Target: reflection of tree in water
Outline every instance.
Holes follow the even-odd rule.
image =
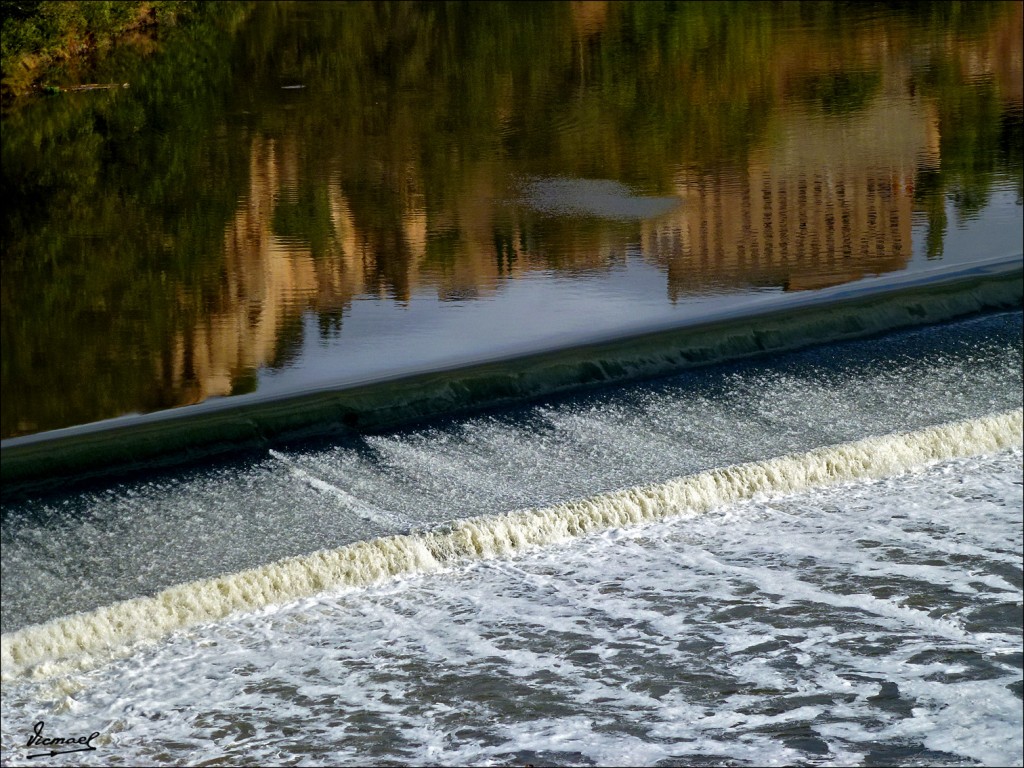
[[[132,89],[53,98],[4,115],[2,136],[4,204],[0,216],[3,249],[0,311],[3,405],[0,415],[3,436],[177,404],[180,396],[163,388],[161,375],[178,331],[200,321],[211,292],[206,288],[220,266],[216,257],[223,246],[224,230],[245,180],[246,148],[211,147],[205,133],[220,117],[220,94],[230,84],[230,70],[221,53],[227,40],[215,19],[169,33],[165,52],[157,59],[128,62],[116,52],[95,74],[96,80],[111,81],[110,69],[132,82]],[[239,8],[223,6],[221,22],[236,24]],[[216,189],[195,182],[196,178],[220,180]],[[182,83],[188,83],[188,99],[182,100]],[[187,36],[188,46],[174,43]]]
[[[355,142],[370,159],[364,164],[349,164],[360,179],[356,188],[341,178],[355,207],[368,202],[389,214],[390,226],[361,223],[381,218],[373,210],[356,214],[367,242],[368,282],[380,294],[406,298],[411,287],[398,276],[417,272],[416,251],[406,248],[401,222],[412,208],[400,205],[402,179],[393,184],[384,173],[370,194],[361,175],[364,165],[411,166],[419,188],[429,191],[426,211],[425,263],[430,274],[452,274],[468,258],[466,223],[452,221],[459,199],[476,192],[466,180],[468,168],[497,151],[507,172],[623,179],[647,190],[671,190],[673,168],[742,161],[754,148],[778,95],[808,103],[833,117],[858,116],[881,94],[880,52],[895,48],[885,67],[914,44],[945,65],[955,53],[935,44],[960,27],[977,36],[1007,19],[1005,8],[990,4],[971,14],[956,15],[914,7],[898,11],[893,24],[884,26],[837,11],[834,5],[809,3],[795,10],[767,7],[677,7],[573,5],[568,15],[552,8],[541,26],[531,13],[498,6],[474,10],[473,19],[458,18],[450,9],[365,9],[328,18],[316,34],[353,42],[347,73],[297,55],[288,58],[314,87],[340,90],[348,111],[339,117],[339,144]],[[976,77],[958,69],[938,87],[921,91],[941,105],[941,169],[916,190],[947,189],[962,216],[986,204],[991,190],[991,170],[1006,164],[986,137],[1008,120],[983,106],[1003,103],[977,86]],[[548,231],[535,249],[523,248],[525,234],[514,229],[535,226],[522,220],[515,227],[493,226],[488,234],[492,279],[511,273],[513,261],[525,269],[573,269],[573,245]],[[852,256],[849,211],[841,205],[834,216],[835,235]],[[910,88],[921,89],[935,62],[911,76]],[[494,35],[480,36],[474,25],[486,20]],[[932,241],[941,241],[942,226],[932,228]],[[457,93],[462,101],[453,114],[451,96]],[[929,38],[909,22],[926,24]],[[946,163],[947,154],[970,162]],[[915,189],[912,179],[901,182],[903,189]],[[868,190],[850,187],[852,196]],[[794,12],[803,25],[792,25]]]
[[[400,302],[407,302],[411,296],[410,273],[413,261],[413,256],[403,228],[402,213],[389,187],[381,185],[369,188],[365,185],[354,185],[346,196],[350,203],[354,228],[357,233],[360,254],[364,256],[362,261],[364,290],[369,294],[388,297]]]
[[[969,13],[952,21],[970,26],[975,33],[963,41],[935,30],[923,49],[928,57],[914,72],[912,85],[937,103],[939,115],[941,166],[923,173],[915,190],[915,205],[928,216],[927,252],[929,258],[941,258],[947,225],[946,201],[950,200],[960,222],[973,218],[987,205],[996,181],[1011,180],[1021,199],[1024,180],[1022,169],[1022,101],[1024,97],[1024,72],[1022,68],[1021,40],[1024,35],[1024,5],[1017,3],[976,5],[977,15]],[[927,5],[918,12],[930,11],[949,23],[949,9],[940,4],[928,10]]]
[[[1018,103],[1007,106],[1000,118],[999,152],[999,161],[1001,166],[1010,172],[1016,183],[1016,205],[1024,205],[1024,105]]]
[[[301,344],[304,312],[315,311],[322,335],[337,334],[354,295],[371,295],[406,302],[417,290],[434,289],[440,298],[468,298],[500,289],[501,282],[535,269],[564,273],[608,269],[645,235],[641,224],[591,218],[568,223],[508,205],[504,179],[524,176],[607,179],[625,183],[639,195],[670,195],[706,174],[740,178],[764,167],[767,128],[797,102],[826,120],[857,121],[896,90],[936,109],[941,162],[895,181],[873,172],[856,183],[812,172],[768,179],[772,227],[794,233],[771,244],[773,258],[860,244],[858,225],[885,237],[891,220],[884,194],[906,197],[929,217],[928,254],[940,256],[947,198],[961,218],[974,215],[1008,175],[1021,195],[1020,4],[972,4],[970,13],[953,14],[944,3],[896,8],[881,26],[856,8],[830,3],[741,4],[380,4],[259,4],[232,40],[211,28],[161,59],[136,65],[130,91],[40,104],[30,115],[4,118],[3,189],[17,203],[3,207],[3,435],[252,390],[259,366],[286,364]],[[712,258],[736,237],[751,269],[754,244],[742,229],[765,225],[755,209],[764,196],[760,178],[737,191],[735,235],[727,216],[712,215],[704,232]],[[664,231],[665,253],[684,252],[681,226]],[[827,199],[835,202],[816,228],[805,218]],[[265,205],[241,215],[240,202],[268,194]],[[699,268],[714,274],[713,258]]]
[[[877,92],[882,80],[880,72],[876,70],[862,71],[854,71],[847,72],[836,72],[816,73],[799,78],[797,83],[792,90],[792,95],[799,99],[816,103],[826,115],[848,115],[865,108]]]
[[[277,328],[276,341],[272,356],[267,362],[270,368],[280,369],[285,367],[295,359],[301,351],[303,339],[303,319],[301,315],[286,315],[283,321]]]

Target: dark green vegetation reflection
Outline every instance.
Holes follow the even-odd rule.
[[[671,195],[679,172],[722,173],[744,169],[763,145],[773,117],[791,103],[838,120],[853,120],[884,93],[887,74],[865,51],[878,42],[900,53],[912,93],[935,107],[940,161],[917,167],[912,206],[929,220],[928,255],[941,258],[948,200],[968,219],[986,205],[996,184],[1010,183],[1022,196],[1021,3],[871,5],[858,3],[397,3],[217,3],[217,12],[167,32],[151,51],[114,48],[80,77],[86,82],[128,82],[127,89],[62,94],[25,103],[4,114],[2,137],[2,437],[8,437],[253,390],[259,368],[286,366],[302,343],[302,312],[315,310],[325,337],[338,333],[354,296],[404,302],[423,283],[437,287],[441,297],[470,298],[483,288],[473,274],[513,275],[528,267],[567,272],[590,268],[579,247],[549,247],[561,240],[596,242],[622,224],[526,217],[499,207],[479,212],[480,201],[505,197],[511,176],[609,179],[648,195]],[[980,51],[997,64],[981,74],[964,62]],[[289,256],[287,276],[267,259],[279,251]],[[469,231],[480,219],[488,223],[482,238]]]

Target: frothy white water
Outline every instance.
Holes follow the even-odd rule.
[[[478,560],[440,573],[397,578],[366,589],[337,591],[178,632],[88,673],[54,681],[23,680],[3,687],[4,757],[12,765],[34,765],[24,738],[41,719],[52,736],[99,732],[97,752],[63,758],[82,765],[194,764],[411,765],[688,765],[729,763],[767,765],[1021,765],[1020,645],[1021,457],[1021,449],[940,462],[889,478],[728,505],[705,515],[604,532],[507,559]]]
[[[549,505],[628,487],[660,483],[681,476],[898,431],[909,431],[1022,407],[1021,314],[1009,312],[943,327],[780,357],[753,365],[712,369],[576,398],[549,401],[356,439],[282,445],[272,454],[242,456],[229,462],[206,462],[187,472],[162,473],[79,493],[45,496],[5,506],[1,531],[4,579],[0,580],[0,634],[140,596],[152,596],[171,586],[211,578],[376,537],[429,529],[452,520]],[[356,511],[360,503],[378,515],[379,523]]]
[[[436,570],[469,560],[502,557],[603,530],[656,521],[671,516],[695,516],[720,506],[748,499],[779,496],[846,482],[892,476],[929,462],[997,451],[1021,444],[1023,410],[1019,409],[991,416],[821,448],[812,451],[706,471],[655,485],[638,487],[542,508],[461,520],[442,529],[421,533],[385,537],[289,559],[246,571],[171,587],[152,597],[137,598],[19,630],[2,636],[2,675],[4,682],[29,675],[46,677],[70,667],[88,666],[105,654],[135,642],[159,637],[175,630],[341,588],[367,586],[398,575]]]

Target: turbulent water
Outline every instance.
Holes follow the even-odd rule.
[[[42,720],[44,736],[75,738],[95,733],[95,751],[61,755],[67,763],[193,763],[213,758],[244,763],[704,764],[708,763],[1021,764],[1022,314],[1014,312],[725,367],[345,442],[305,443],[199,469],[7,505],[3,517],[3,745],[5,762],[31,763],[33,727]]]

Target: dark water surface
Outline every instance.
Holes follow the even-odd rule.
[[[128,82],[129,89],[65,94],[3,116],[1,437],[6,438],[231,396],[296,392],[506,352],[580,343],[590,334],[744,308],[768,294],[797,294],[881,275],[951,268],[1022,253],[1022,4],[924,4],[896,9],[868,4],[593,4],[226,3],[216,20],[170,34],[149,50],[116,50],[85,77],[95,82]]]

